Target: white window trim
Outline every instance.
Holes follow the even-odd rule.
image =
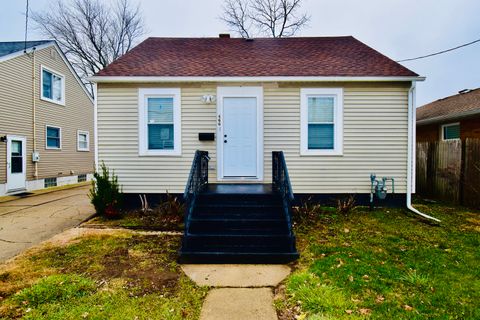
[[[343,88],[303,88],[300,90],[301,98],[300,106],[301,110],[301,139],[300,154],[303,156],[343,156]],[[319,96],[334,97],[335,104],[334,107],[334,148],[330,150],[312,150],[308,149],[308,96]]]
[[[90,151],[90,140],[89,131],[79,130],[77,130],[77,151],[87,152]],[[79,143],[80,141],[79,137],[80,135],[81,134],[87,135],[86,136],[87,147],[85,148],[81,148]]]
[[[459,138],[447,139],[444,138],[444,130],[446,127],[455,126],[457,125],[460,126],[460,122],[456,122],[454,123],[450,123],[441,125],[440,137],[441,141],[447,141],[460,140],[460,136]],[[461,131],[461,128],[460,129]]]
[[[62,131],[61,127],[54,126],[50,125],[46,125],[45,128],[45,149],[50,150],[61,150],[62,148]],[[60,147],[59,148],[51,147],[48,146],[48,128],[54,128],[59,130]]]
[[[138,91],[139,124],[139,156],[181,156],[181,105],[180,101],[181,97],[181,92],[180,88],[140,88]],[[150,97],[173,97],[173,104],[174,112],[173,110],[174,124],[174,149],[170,150],[148,150],[148,135],[147,120],[148,114],[146,100]]]
[[[65,87],[66,85],[65,80],[65,76],[62,74],[50,68],[46,67],[43,65],[41,65],[40,76],[40,98],[41,100],[64,106],[65,106]],[[57,101],[43,96],[43,72],[44,70],[56,75],[57,76],[61,78],[62,90],[62,99],[61,101]]]

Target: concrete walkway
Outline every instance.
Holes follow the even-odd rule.
[[[80,187],[57,191],[6,202],[0,203],[0,263],[16,255],[26,249],[70,228],[76,226],[94,213],[94,210],[90,203],[88,196],[89,185]]]
[[[208,294],[201,311],[200,320],[221,320],[225,319],[234,320],[248,319],[271,320],[276,320],[277,316],[273,304],[273,295],[272,288],[278,285],[291,271],[289,267],[284,265],[183,265],[182,268],[186,275],[199,285],[214,287]]]

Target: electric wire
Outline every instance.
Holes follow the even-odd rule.
[[[437,52],[430,54],[413,58],[406,59],[400,60],[395,61],[397,62],[403,62],[417,60],[426,58],[438,55],[452,51],[468,46],[472,45],[478,42],[480,42],[480,39],[479,39],[463,44],[455,47]]]

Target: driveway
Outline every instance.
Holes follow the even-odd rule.
[[[0,263],[16,255],[22,251],[51,237],[68,229],[76,226],[94,213],[94,209],[90,202],[88,195],[89,185],[75,188],[57,191],[49,193],[23,198],[16,200],[0,203]]]

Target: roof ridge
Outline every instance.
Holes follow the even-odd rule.
[[[299,39],[333,39],[350,38],[357,39],[351,35],[344,35],[342,36],[312,36],[290,37],[282,37],[278,38],[270,37],[252,37],[249,39],[270,40],[276,40]],[[170,37],[154,36],[150,36],[144,40],[153,39],[163,39],[161,40],[170,39],[184,39],[193,40],[216,39],[220,39],[224,40],[233,39],[245,40],[246,38],[241,37],[237,37],[223,38],[213,36],[197,37]]]

